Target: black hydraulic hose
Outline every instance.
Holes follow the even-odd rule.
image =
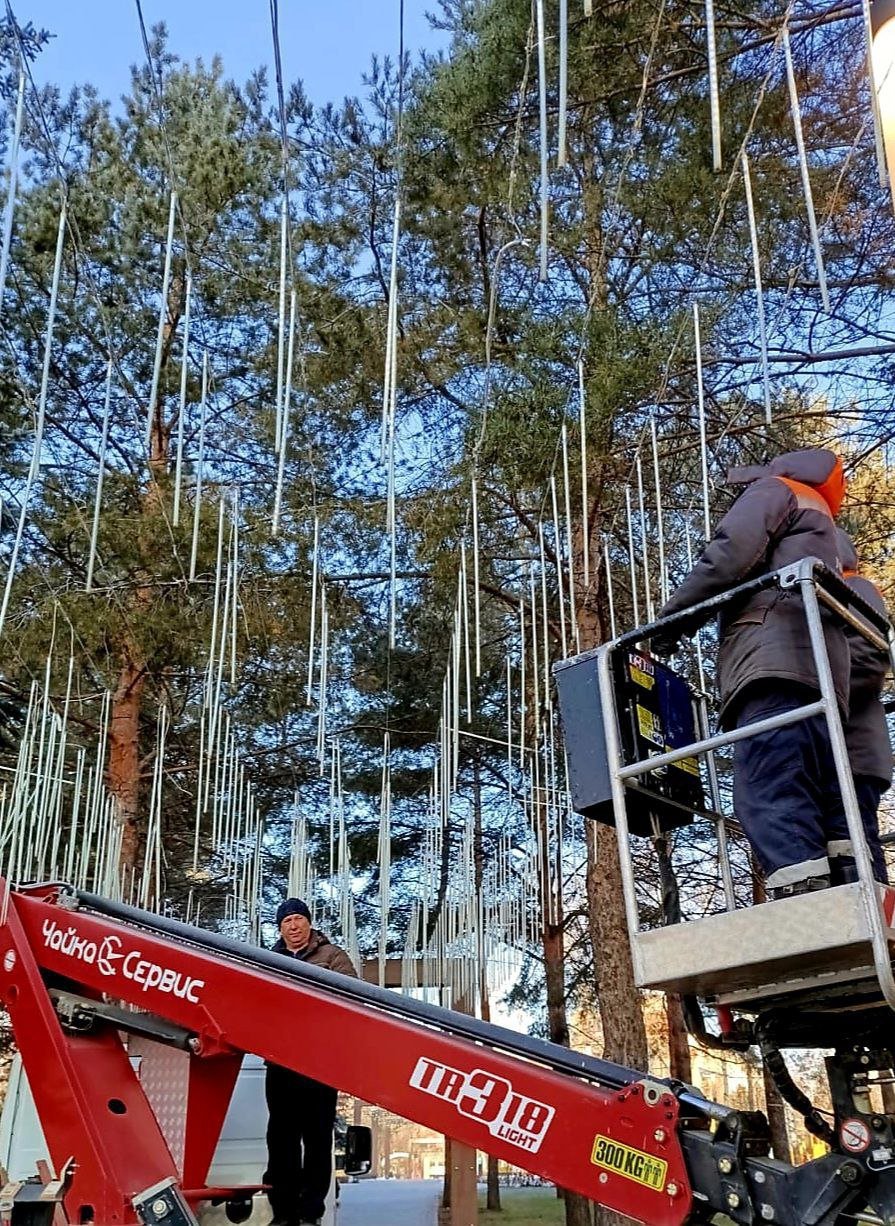
[[[729,1055],[731,1051],[745,1050],[749,1045],[745,1041],[741,1044],[727,1041],[721,1036],[714,1034],[707,1029],[704,1014],[697,996],[693,994],[682,994],[680,999],[682,1011],[687,1031],[703,1046],[715,1050],[722,1051]]]
[[[58,889],[69,892],[85,908],[138,928],[154,932],[254,967],[262,967],[283,976],[307,982],[327,992],[424,1025],[480,1043],[485,1046],[527,1059],[580,1079],[592,1081],[607,1089],[621,1089],[642,1079],[644,1074],[609,1061],[576,1052],[548,1041],[529,1036],[446,1009],[399,995],[385,989],[299,961],[289,956],[250,946],[238,941],[87,892],[57,885]],[[728,1108],[705,1099],[688,1089],[681,1090],[674,1084],[654,1079],[669,1088],[684,1105],[710,1118],[720,1121],[730,1113]]]
[[[802,1116],[806,1129],[832,1147],[836,1144],[835,1131],[793,1079],[780,1050],[769,1036],[766,1029],[759,1021],[756,1025],[756,1035],[762,1056],[774,1083],[784,1100]]]
[[[654,836],[652,840],[658,863],[661,894],[660,906],[664,926],[678,925],[682,918],[679,885],[672,861],[667,833],[663,833]]]

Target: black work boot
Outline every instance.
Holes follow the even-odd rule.
[[[772,900],[780,900],[786,898],[829,888],[831,884],[831,877],[827,874],[806,878],[783,886],[767,889],[768,897]]]
[[[854,883],[859,880],[858,872],[855,860],[850,856],[838,856],[830,858],[831,876],[832,885],[838,885]]]

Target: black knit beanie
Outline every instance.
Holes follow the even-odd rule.
[[[283,900],[276,910],[276,921],[278,928],[286,918],[292,914],[304,916],[310,923],[312,917],[309,907],[303,900],[294,897],[290,897]]]

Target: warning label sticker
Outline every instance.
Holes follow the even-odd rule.
[[[664,748],[664,739],[658,717],[638,703],[636,709],[639,733],[642,738],[651,743]]]
[[[630,675],[632,682],[648,690],[652,689],[655,684],[655,678],[633,664],[630,665]]]
[[[622,1177],[657,1191],[662,1191],[665,1186],[668,1164],[665,1160],[623,1144],[608,1137],[596,1134],[591,1155],[591,1162],[595,1165],[617,1174]]]
[[[688,757],[677,761],[673,765],[691,775],[699,778],[699,767],[696,758]],[[671,749],[671,746],[667,746],[666,749]]]
[[[651,658],[634,652],[628,654],[628,662],[632,677],[635,671],[643,676],[648,678],[648,688],[651,688],[654,683],[655,666]]]

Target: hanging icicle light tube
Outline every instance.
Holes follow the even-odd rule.
[[[872,34],[872,44],[871,53],[874,82],[882,128],[891,191],[893,170],[895,170],[895,0],[870,0],[870,22]]]

